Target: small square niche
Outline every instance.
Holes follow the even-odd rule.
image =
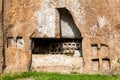
[[[98,71],[99,69],[99,59],[92,59],[92,70]]]
[[[17,48],[23,48],[24,46],[24,41],[22,37],[17,37]]]
[[[7,47],[13,47],[14,43],[14,41],[13,37],[8,37],[7,40]]]
[[[13,37],[8,37],[7,40],[7,47],[13,47],[14,45],[14,41]]]

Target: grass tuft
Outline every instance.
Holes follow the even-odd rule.
[[[117,76],[113,75],[115,76],[102,75],[96,74],[88,75],[90,74],[65,74],[55,73],[41,72],[25,72],[21,73],[9,74],[6,74],[2,76],[1,76],[0,80],[17,80],[21,79],[19,80],[24,79],[25,80],[25,79],[40,80],[119,80]]]

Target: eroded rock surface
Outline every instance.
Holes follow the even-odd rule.
[[[80,73],[109,73],[114,74],[116,69],[120,66],[119,62],[118,64],[118,60],[120,57],[120,0],[4,0],[4,10],[3,21],[4,35],[5,63],[5,67],[4,72],[12,72],[25,71],[30,69],[33,68],[38,71],[53,71],[69,73],[69,72],[74,71]],[[81,43],[81,47],[80,48],[76,47],[77,43]],[[61,46],[58,47],[56,43],[60,43]],[[52,51],[51,47],[53,47],[55,50]],[[55,44],[55,46],[54,47],[50,44]],[[45,43],[42,39],[46,39]],[[77,41],[75,39],[81,39]],[[81,54],[82,52],[82,56],[79,56]],[[40,41],[40,40],[44,42],[40,42]],[[77,56],[73,56],[73,55],[77,55]],[[74,64],[74,66],[71,65]],[[70,43],[73,42],[72,44]]]

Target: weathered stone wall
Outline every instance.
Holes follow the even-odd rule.
[[[26,50],[19,49],[13,48],[7,48],[6,50],[6,54],[7,53],[5,57],[7,58],[5,58],[6,60],[6,67],[4,71],[5,72],[19,72],[28,71],[30,67],[30,63],[31,59],[30,52]]]
[[[67,73],[74,72],[83,73],[83,68],[84,70],[83,65],[84,67],[83,58],[81,57],[75,57],[58,54],[52,55],[51,54],[47,55],[39,55],[33,54],[32,57],[32,66],[31,66],[33,70],[40,71],[45,71],[56,72]]]
[[[71,14],[76,26],[79,30],[81,32],[81,36],[83,37],[82,43],[83,61],[85,63],[83,72],[86,73],[104,73],[109,72],[109,73],[118,68],[118,66],[120,66],[117,62],[120,57],[120,28],[120,0],[4,0],[4,17],[3,21],[4,25],[4,29],[5,41],[4,40],[5,47],[6,67],[5,72],[14,70],[15,71],[19,71],[19,64],[17,63],[21,63],[20,69],[21,68],[26,71],[28,67],[32,57],[30,46],[31,44],[31,39],[29,38],[60,38],[60,33],[59,13],[57,9],[58,8],[66,8]],[[24,46],[23,46],[21,50],[22,50],[21,54],[18,54],[19,50],[17,46],[17,40],[19,37],[23,39]],[[8,37],[13,37],[14,43],[11,47],[7,47],[7,38],[10,38]],[[99,65],[99,66],[98,70],[94,70],[94,66],[98,67],[96,66]],[[94,45],[97,45],[96,49],[92,50]],[[104,66],[108,66],[109,64],[109,71],[108,68],[104,68]],[[22,63],[22,59],[24,59],[27,61]],[[16,65],[16,68],[12,67],[12,66]],[[12,49],[10,48],[14,48],[14,52]],[[15,60],[10,60],[12,58]],[[103,70],[106,69],[108,70]]]

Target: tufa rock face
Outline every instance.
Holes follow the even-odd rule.
[[[2,11],[2,7],[1,4],[2,6],[2,1],[0,0],[0,35],[2,31],[1,32],[2,24],[2,14],[1,16]],[[2,45],[0,45],[1,46],[0,49],[0,75],[2,72],[2,64],[3,66],[2,61]],[[2,42],[1,38],[0,40],[0,44]],[[2,36],[1,34],[0,37]]]
[[[4,0],[4,4],[3,9],[4,9],[3,14],[4,43],[4,51],[5,49],[4,56],[4,72],[15,72],[28,71],[29,69],[33,69],[37,71],[50,71],[66,73],[74,72],[83,73],[107,73],[112,74],[116,73],[117,69],[119,69],[120,64],[117,62],[120,57],[120,4],[120,0],[64,0]]]

